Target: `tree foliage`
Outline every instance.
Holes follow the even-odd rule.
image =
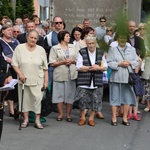
[[[16,18],[23,18],[21,17],[25,14],[28,14],[29,17],[33,15],[34,13],[34,7],[33,0],[16,0],[16,9],[15,18],[14,17],[14,11],[11,3],[10,0],[0,0],[3,4],[4,5],[0,6],[0,18],[1,20],[2,16],[7,16],[14,21],[15,19]]]
[[[0,7],[0,18],[2,18],[2,16],[7,16],[11,19],[13,20],[14,18],[14,14],[13,16],[14,12],[12,5],[9,0],[2,0],[0,1],[4,4],[1,6]]]
[[[34,11],[33,0],[16,0],[17,4],[16,2],[16,18],[19,17],[21,17],[21,19],[24,14],[28,14],[28,16],[32,16],[34,13]]]

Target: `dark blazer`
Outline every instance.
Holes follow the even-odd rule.
[[[21,43],[26,43],[27,41],[26,37],[26,33],[21,33],[23,34],[18,35],[17,40]],[[43,37],[39,35],[39,38],[37,42],[37,45],[39,45],[43,47],[44,47],[44,38]]]
[[[144,41],[143,39],[137,36],[134,36],[135,43],[134,44],[134,48],[140,52],[140,57],[143,58],[144,58],[146,50],[145,46]],[[127,41],[131,44],[130,40]]]
[[[2,48],[0,43],[0,85],[1,87],[4,83],[6,77],[7,63],[4,59],[4,57],[2,55]]]
[[[4,82],[6,78],[7,63],[4,59],[4,57],[2,55],[2,47],[0,43],[0,86],[3,86]],[[2,94],[3,94],[0,90],[0,140],[1,142],[1,138],[3,126],[3,98]]]

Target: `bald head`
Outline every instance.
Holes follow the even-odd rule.
[[[134,33],[134,32],[136,28],[136,24],[135,21],[131,20],[131,22],[130,20],[128,24],[129,30],[129,32],[130,36],[135,34]]]

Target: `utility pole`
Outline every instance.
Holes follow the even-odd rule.
[[[54,14],[53,15],[54,11],[53,8],[54,10],[53,2],[54,4],[54,0],[49,0],[49,20],[50,26],[53,20],[53,16]]]
[[[16,0],[11,0],[12,5],[14,12],[14,20],[16,16]]]

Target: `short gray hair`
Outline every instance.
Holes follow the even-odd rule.
[[[87,36],[86,41],[86,43],[91,40],[95,42],[96,42],[96,37],[91,35],[92,36]]]
[[[46,21],[42,21],[42,27],[49,27],[49,23]]]
[[[16,27],[17,28],[20,30],[21,33],[21,29],[19,25],[14,25],[13,27],[13,31]]]

